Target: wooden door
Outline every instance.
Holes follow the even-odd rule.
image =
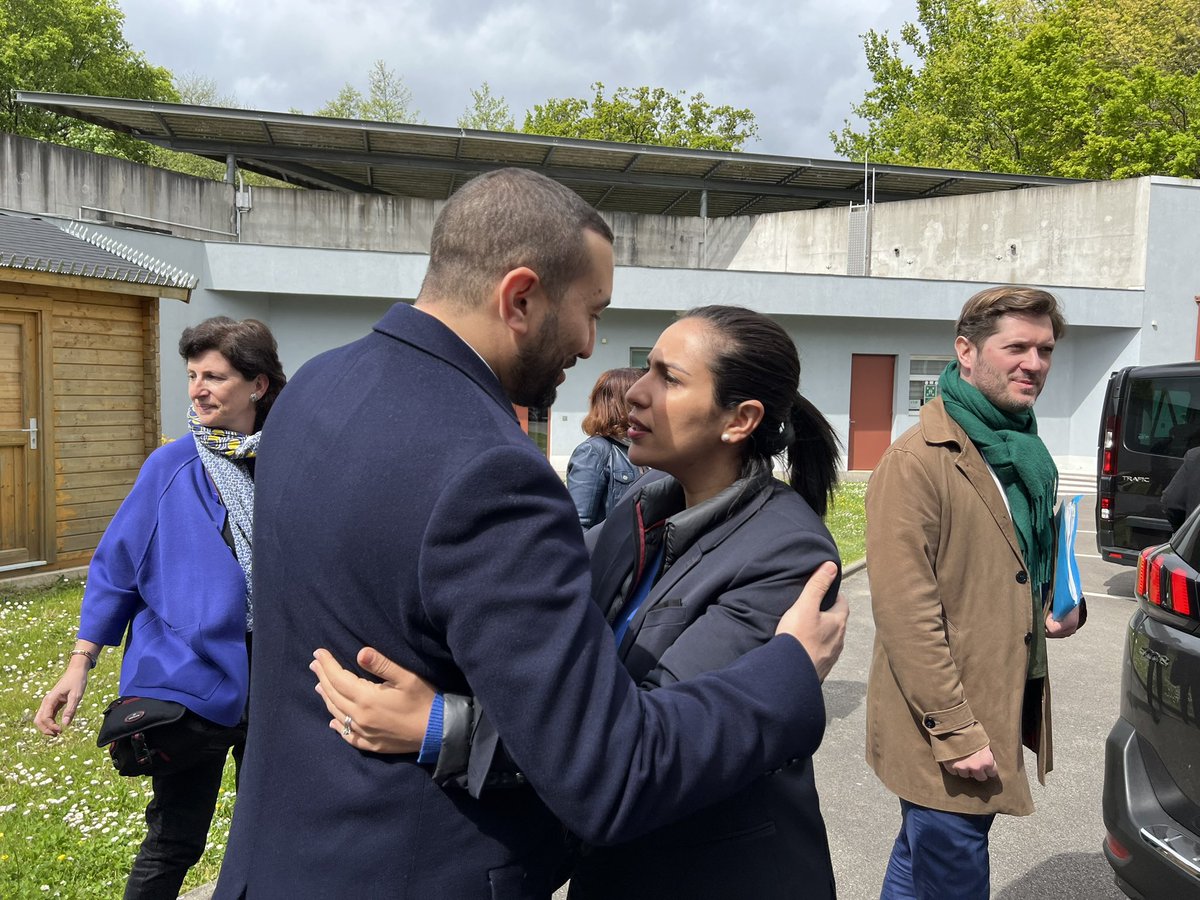
[[[44,443],[39,433],[43,417],[39,407],[41,394],[38,325],[38,314],[32,311],[0,309],[0,570],[44,562],[43,534],[44,496],[42,481]]]
[[[895,356],[854,354],[852,358],[848,463],[849,470],[870,470],[874,468],[891,442],[895,369]]]

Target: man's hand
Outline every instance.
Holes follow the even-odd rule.
[[[372,682],[345,670],[325,649],[318,649],[309,667],[317,676],[319,682],[315,689],[321,695],[332,718],[328,726],[339,733],[347,743],[361,750],[384,753],[414,753],[419,751],[425,734],[435,692],[433,686],[371,648],[363,647],[356,656],[361,668],[382,679],[383,683]]]
[[[775,634],[789,634],[800,642],[811,658],[819,678],[823,682],[842,652],[849,611],[847,600],[839,596],[828,610],[822,612],[820,605],[837,576],[837,567],[831,560],[823,563],[813,572],[796,602],[781,618]]]
[[[982,782],[998,776],[997,770],[994,758],[989,745],[966,757],[955,760],[946,761],[941,764],[948,773],[964,779],[972,779]]]
[[[1080,614],[1080,606],[1076,606],[1060,621],[1054,620],[1052,614],[1047,613],[1045,620],[1046,637],[1051,638],[1065,638],[1075,633],[1079,626]]]

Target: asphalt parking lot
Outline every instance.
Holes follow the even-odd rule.
[[[1104,741],[1118,714],[1121,658],[1125,628],[1135,605],[1132,599],[1135,570],[1103,561],[1096,554],[1094,527],[1095,494],[1085,494],[1081,503],[1080,532],[1076,547],[1089,614],[1087,625],[1071,639],[1049,642],[1056,766],[1043,788],[1031,774],[1037,811],[1030,817],[997,817],[991,841],[993,897],[999,900],[1118,900],[1125,896],[1116,888],[1100,847],[1104,836],[1101,811]],[[866,679],[874,633],[866,571],[848,577],[841,588],[851,603],[851,620],[843,656],[825,683],[828,727],[815,764],[841,900],[873,900],[878,897],[886,862],[900,821],[897,799],[881,786],[863,759]],[[1033,757],[1027,753],[1027,770],[1035,772]]]

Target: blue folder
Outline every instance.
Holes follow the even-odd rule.
[[[1078,506],[1082,495],[1077,495],[1061,502],[1055,518],[1056,537],[1055,571],[1051,610],[1054,619],[1059,622],[1078,606],[1083,597],[1079,569],[1074,549],[1078,528]]]

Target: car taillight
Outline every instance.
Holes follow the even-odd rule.
[[[1103,520],[1111,520],[1111,514],[1112,498],[1108,496],[1102,496],[1100,499],[1100,518]]]
[[[1158,606],[1162,606],[1162,573],[1163,563],[1161,558],[1155,558],[1149,562],[1150,571],[1149,574],[1149,587],[1147,597],[1148,601],[1153,604]]]
[[[1112,476],[1116,470],[1116,460],[1117,452],[1115,437],[1118,427],[1117,416],[1110,416],[1106,418],[1103,444],[1102,467],[1101,475]]]
[[[1128,861],[1131,857],[1130,851],[1121,844],[1117,838],[1110,832],[1106,834],[1104,843],[1107,848],[1114,858],[1122,862]]]
[[[1191,615],[1192,607],[1189,592],[1189,580],[1185,572],[1180,569],[1171,569],[1170,574],[1171,593],[1170,598],[1170,608],[1176,613],[1187,616]]]
[[[1146,548],[1140,554],[1138,558],[1135,591],[1137,598],[1145,600],[1147,587],[1148,565],[1147,558],[1150,552],[1151,548]]]

